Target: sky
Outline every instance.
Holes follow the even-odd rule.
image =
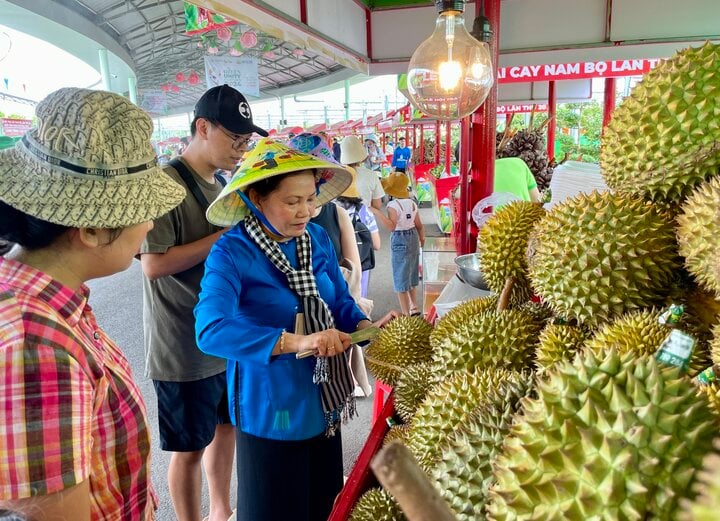
[[[0,93],[38,101],[54,90],[67,86],[88,87],[99,85],[101,77],[99,72],[89,65],[68,53],[48,43],[5,26],[0,25]],[[0,110],[6,114],[16,113],[29,118],[35,113],[33,107],[0,99]]]

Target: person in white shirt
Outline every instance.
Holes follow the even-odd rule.
[[[374,172],[363,166],[363,162],[367,159],[368,155],[367,151],[360,140],[355,136],[348,136],[341,141],[341,163],[346,166],[349,166],[355,169],[357,173],[357,186],[360,197],[368,208],[373,207],[379,210],[382,208],[382,198],[385,194],[380,180]]]

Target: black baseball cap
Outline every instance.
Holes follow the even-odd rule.
[[[246,99],[240,92],[226,84],[209,89],[205,92],[195,105],[194,113],[195,119],[200,117],[216,121],[229,131],[235,134],[245,134],[256,133],[264,137],[268,136],[268,132],[253,124],[251,109]]]

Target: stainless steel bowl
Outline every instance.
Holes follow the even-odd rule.
[[[454,261],[458,268],[457,275],[463,282],[475,288],[488,291],[489,289],[480,269],[479,258],[476,252],[456,257]]]

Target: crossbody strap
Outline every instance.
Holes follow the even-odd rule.
[[[209,207],[209,203],[200,188],[193,176],[185,164],[180,159],[176,158],[171,160],[168,164],[176,170],[192,194],[204,211]],[[216,173],[215,176],[216,181],[223,187],[226,185],[226,181],[221,175]]]

